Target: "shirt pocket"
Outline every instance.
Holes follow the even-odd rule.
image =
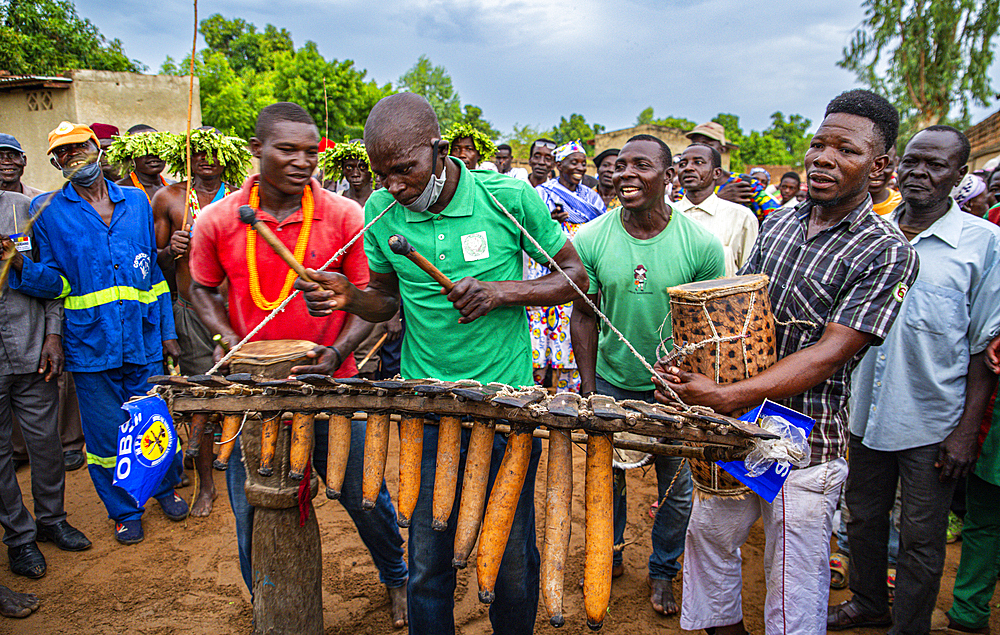
[[[127,241],[129,247],[124,259],[123,265],[129,273],[125,279],[130,281],[130,286],[143,291],[151,290],[151,269],[157,264],[150,257],[150,250],[148,246],[133,240]]]
[[[103,326],[103,321],[97,309],[65,310],[65,328],[63,333],[66,355],[76,362],[88,366],[92,366],[105,358],[108,341]]]
[[[962,310],[966,302],[965,294],[957,290],[917,280],[907,292],[903,308],[904,320],[907,327],[936,335],[944,335],[957,332],[966,333],[968,326],[968,316]]]
[[[803,277],[794,283],[789,292],[790,301],[785,313],[790,313],[790,318],[798,322],[808,322],[812,324],[794,324],[807,333],[820,329],[825,325],[834,305],[835,293],[832,285],[825,284],[815,278]]]

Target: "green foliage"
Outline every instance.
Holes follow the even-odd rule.
[[[69,0],[0,0],[0,68],[15,74],[31,74],[54,75],[72,69],[86,69],[134,72],[145,70],[145,66],[127,57],[120,39],[106,39],[91,21],[78,15],[74,4]]]
[[[552,139],[558,144],[565,144],[579,139],[591,152],[594,147],[594,137],[604,131],[605,127],[599,124],[588,125],[584,116],[573,112],[569,118],[561,117],[560,122],[550,133]]]
[[[501,140],[511,146],[513,158],[528,161],[531,144],[537,139],[544,137],[548,133],[543,133],[538,127],[527,125],[520,125],[515,122],[511,133],[502,137]]]
[[[482,133],[490,140],[499,138],[500,132],[493,128],[489,122],[481,118],[482,114],[482,109],[474,105],[466,104],[462,115],[459,120],[459,122],[475,129]]]
[[[379,99],[393,92],[390,84],[380,85],[366,77],[367,71],[356,69],[352,60],[325,60],[312,41],[295,51],[291,34],[268,23],[261,34],[256,26],[241,19],[226,19],[218,13],[201,22],[200,28],[209,47],[198,52],[194,73],[199,77],[203,122],[227,134],[247,138],[253,137],[256,118],[262,108],[276,101],[291,101],[302,105],[312,116],[322,135],[333,138],[360,137],[369,111]],[[177,63],[168,57],[160,73],[187,75],[190,59]]]
[[[280,52],[294,53],[293,40],[287,30],[277,28],[268,23],[263,34],[257,32],[256,26],[241,19],[226,19],[220,14],[215,14],[199,23],[200,31],[209,48],[225,55],[231,67],[238,74],[248,69],[258,72],[273,70],[275,55]]]
[[[683,130],[689,130],[695,127],[696,123],[685,118],[681,118],[670,116],[663,118],[654,118],[654,108],[651,106],[643,110],[638,116],[636,122],[636,126],[647,124],[677,128]]]
[[[278,100],[291,101],[300,104],[312,115],[323,136],[337,138],[362,136],[364,123],[370,111],[377,101],[393,92],[390,85],[379,86],[372,80],[365,81],[367,71],[355,69],[353,61],[325,60],[319,52],[316,44],[310,41],[292,55],[287,52],[276,54],[276,69],[273,73],[273,93]]]
[[[234,187],[242,186],[250,167],[252,156],[246,146],[246,141],[242,138],[223,135],[210,130],[191,130],[191,153],[204,152],[215,157],[225,168],[222,177],[223,182]],[[167,163],[170,172],[179,175],[186,175],[187,155],[186,134],[171,134],[164,139],[159,155]]]
[[[855,73],[860,81],[892,101],[900,111],[905,131],[915,131],[932,124],[948,122],[953,104],[961,105],[957,123],[968,122],[970,103],[988,106],[995,93],[988,70],[994,60],[993,39],[1000,24],[1000,0],[863,0],[865,18],[837,65]]]
[[[442,139],[450,145],[454,140],[466,137],[470,137],[479,155],[481,161],[491,161],[496,152],[496,147],[490,137],[480,130],[464,122],[458,122],[450,127],[442,136]]]
[[[370,162],[363,142],[339,142],[335,147],[326,149],[319,155],[318,166],[323,172],[325,179],[331,179],[338,182],[341,178],[343,162],[349,159],[355,159],[363,162],[368,168],[373,180],[375,176],[371,169]]]
[[[261,108],[275,101],[273,93],[273,84],[267,74],[260,75],[248,70],[241,76],[234,71],[223,53],[204,48],[195,59],[195,74],[199,79],[199,89],[203,123],[214,127],[222,133],[247,139],[253,136],[257,114]],[[168,74],[187,75],[190,67],[190,57],[176,65],[169,57],[161,69],[161,73]]]
[[[134,170],[134,158],[150,155],[160,156],[166,144],[172,139],[173,135],[167,132],[144,131],[132,134],[123,134],[114,138],[106,153],[109,162],[119,167],[120,173],[126,175]]]
[[[454,89],[450,76],[443,66],[434,66],[426,55],[422,55],[410,69],[400,77],[397,83],[397,87],[400,92],[411,92],[425,97],[431,105],[437,115],[441,129],[446,129],[462,118],[459,94]]]

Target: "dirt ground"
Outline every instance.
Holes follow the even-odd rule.
[[[221,473],[215,479],[219,494],[211,517],[171,523],[152,500],[144,520],[146,540],[137,546],[123,547],[114,540],[111,525],[84,469],[67,474],[66,506],[71,524],[85,532],[95,545],[84,553],[65,553],[46,542],[40,545],[48,563],[48,575],[36,581],[12,575],[5,566],[0,574],[0,584],[39,595],[44,603],[34,615],[22,620],[0,618],[0,633],[34,635],[54,633],[133,633],[143,635],[249,633],[251,621],[250,600],[239,573],[233,523]],[[326,634],[386,634],[396,632],[389,623],[387,596],[346,512],[334,501],[327,500],[321,491],[315,502],[323,542],[324,622]],[[625,551],[626,574],[614,582],[611,605],[602,632],[611,635],[631,633],[681,633],[676,616],[665,618],[654,613],[649,605],[645,574],[651,524],[647,511],[655,498],[655,474],[629,473],[630,509],[626,541],[636,541]],[[575,448],[574,530],[566,577],[565,626],[558,631],[549,626],[541,605],[535,633],[588,633],[578,583],[583,571],[583,449]],[[744,588],[743,603],[748,627],[752,633],[763,633],[762,609],[765,592],[762,567],[763,533],[756,526],[743,553]],[[460,635],[485,635],[491,632],[486,607],[478,602],[474,566],[459,573],[455,613]],[[939,608],[950,607],[952,586],[959,559],[961,543],[949,545]],[[393,434],[387,476],[391,492],[397,491],[397,440]],[[31,510],[29,470],[23,467],[17,475]],[[536,501],[544,501],[544,451],[536,489]],[[1000,610],[995,610],[991,623],[994,632],[1000,632]],[[833,603],[848,598],[845,590],[831,594]],[[539,505],[539,540],[545,507]],[[190,500],[192,487],[179,491]],[[860,629],[858,633],[885,632],[877,629]],[[1000,594],[994,597],[994,606],[1000,606]],[[674,587],[679,600],[680,581]]]

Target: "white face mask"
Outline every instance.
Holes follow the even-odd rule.
[[[438,152],[438,145],[434,142],[432,156],[432,171],[428,182],[420,196],[416,200],[404,206],[409,210],[419,213],[425,212],[436,203],[443,189],[446,180],[447,166],[448,161],[446,157],[444,163],[441,176],[437,177],[433,171],[433,167],[436,163]]]

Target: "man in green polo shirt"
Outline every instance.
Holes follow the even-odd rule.
[[[374,323],[390,319],[402,301],[407,323],[402,348],[401,373],[405,378],[470,379],[521,386],[533,384],[525,306],[566,304],[575,294],[565,277],[557,272],[529,282],[522,281],[522,251],[540,262],[556,261],[584,292],[588,277],[573,247],[529,184],[488,171],[472,170],[447,155],[434,111],[423,97],[402,92],[382,100],[370,111],[364,137],[372,168],[383,185],[366,203],[366,222],[387,211],[364,236],[371,276],[367,290],[359,290],[338,274],[309,272],[321,286],[297,281],[312,315],[322,317],[343,309]],[[452,562],[457,504],[444,532],[431,530],[431,507],[437,451],[437,426],[427,425],[424,434],[420,492],[409,530],[409,560],[408,611],[411,634],[454,634],[454,594],[456,575]],[[496,586],[496,598],[489,608],[495,634],[532,634],[537,609],[539,556],[535,541],[533,492],[540,447],[536,439]],[[457,284],[445,297],[440,286],[407,259],[392,253],[386,241],[393,233],[403,235],[414,248]],[[498,435],[495,441],[490,486],[497,473],[506,442]],[[502,211],[510,212],[545,251],[541,253]],[[468,439],[468,431],[463,431],[463,460]]]
[[[670,150],[662,141],[649,135],[632,136],[616,158],[612,179],[622,208],[597,218],[581,228],[573,242],[588,273],[590,297],[651,365],[656,361],[658,342],[671,336],[669,287],[724,276],[725,260],[722,243],[696,221],[672,210],[663,197],[673,172]],[[581,394],[586,395],[595,392],[621,399],[634,399],[654,402],[654,386],[649,372],[605,324],[598,325],[594,312],[583,300],[576,300],[571,321],[571,336],[581,378]],[[687,464],[675,479],[681,458],[659,456],[655,461],[660,503],[652,529],[652,553],[649,559],[650,601],[656,611],[667,616],[679,612],[670,584],[680,570],[678,559],[683,552],[686,528],[691,507],[692,481]],[[614,509],[615,544],[623,544],[626,519],[625,470],[615,469]],[[621,550],[614,553],[613,578],[624,572]]]

